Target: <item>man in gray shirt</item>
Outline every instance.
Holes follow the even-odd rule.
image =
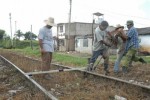
[[[105,74],[108,74],[109,73],[108,69],[109,57],[108,50],[111,44],[107,41],[108,33],[107,34],[106,30],[108,26],[109,25],[107,21],[103,21],[99,23],[99,25],[95,30],[94,39],[93,52],[92,56],[90,60],[90,63],[87,68],[88,71],[92,71],[93,70],[93,66],[97,58],[98,58],[101,54],[104,59],[104,68]]]
[[[50,17],[46,20],[45,21],[46,25],[39,30],[39,32],[38,36],[40,49],[41,53],[42,63],[42,71],[48,71],[50,68],[52,58],[52,54],[54,51],[54,46],[52,32],[52,28],[55,24],[54,23],[54,18]]]

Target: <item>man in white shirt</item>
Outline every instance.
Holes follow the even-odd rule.
[[[52,54],[54,51],[54,46],[52,32],[52,27],[55,26],[54,19],[55,18],[50,17],[46,20],[43,21],[47,24],[39,30],[38,38],[39,42],[40,49],[41,53],[42,63],[42,71],[46,71],[50,70],[50,67],[52,58]]]

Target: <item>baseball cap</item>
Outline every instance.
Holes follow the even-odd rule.
[[[103,21],[100,23],[98,24],[102,26],[102,27],[107,28],[109,25],[107,21]]]
[[[128,25],[132,24],[133,26],[133,20],[129,20],[125,23]]]

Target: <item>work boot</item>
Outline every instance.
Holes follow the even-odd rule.
[[[114,71],[114,75],[118,75],[120,72],[118,71]]]
[[[93,63],[90,63],[87,67],[87,71],[92,71],[93,69]]]
[[[107,70],[103,70],[105,71],[105,75],[108,75],[110,72]]]
[[[139,58],[139,61],[144,64],[148,63],[142,58]]]
[[[124,74],[128,73],[128,68],[126,66],[122,66],[122,71]]]
[[[107,75],[111,72],[108,71],[108,64],[104,64],[104,67],[105,75]]]
[[[49,80],[53,78],[50,74],[47,74],[43,77],[47,80]]]

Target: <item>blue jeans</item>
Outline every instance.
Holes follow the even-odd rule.
[[[118,72],[119,70],[119,66],[121,61],[123,57],[124,51],[125,53],[124,49],[126,45],[126,42],[123,42],[120,47],[117,53],[117,58],[115,62],[114,68],[114,72]]]
[[[97,59],[100,55],[102,55],[104,59],[104,70],[107,70],[108,69],[109,57],[108,50],[106,49],[101,49],[103,50],[93,51],[93,54],[90,60],[91,61],[89,62],[94,64]]]
[[[117,54],[117,58],[115,62],[114,68],[114,72],[119,72],[119,67],[121,60],[123,57],[124,51],[121,51],[121,52]]]
[[[97,59],[101,54],[102,56],[102,50],[97,50],[99,51],[93,51],[93,54],[90,60],[91,61],[89,62],[94,64]]]

